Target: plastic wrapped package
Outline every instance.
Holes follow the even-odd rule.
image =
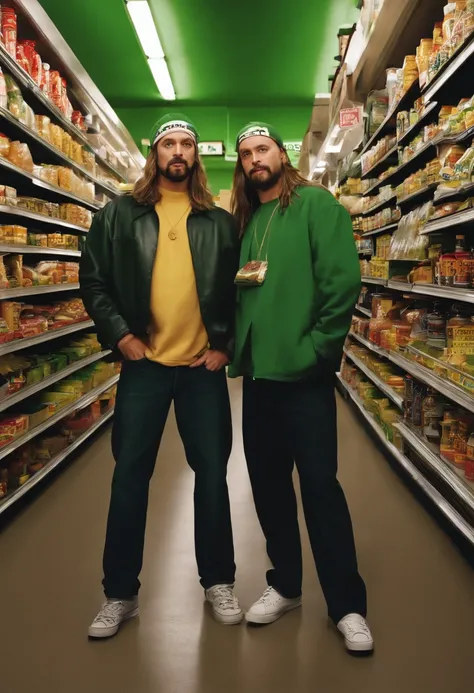
[[[6,84],[5,75],[0,67],[0,107],[7,109],[8,107],[7,85]]]
[[[64,155],[70,158],[72,158],[72,137],[67,132],[63,131],[62,138],[62,144],[61,149]]]
[[[37,171],[37,175],[44,181],[52,185],[59,186],[59,171],[60,167],[46,164],[42,164],[41,166],[35,168]]]
[[[51,129],[50,127],[51,135],[51,142],[54,146],[60,150],[62,150],[62,146],[63,130],[61,127],[51,123]]]
[[[0,133],[0,156],[4,158],[8,159],[10,151],[11,145],[10,141],[8,137],[2,133]]]
[[[49,143],[52,144],[51,129],[51,119],[47,116],[38,116],[38,114],[35,118],[35,122],[36,130],[41,137]]]
[[[96,175],[96,159],[95,155],[91,152],[84,149],[82,153],[84,167],[88,170],[91,174]]]
[[[12,8],[2,6],[1,16],[2,30],[5,48],[11,57],[16,60],[17,32],[17,16],[15,10]]]
[[[82,196],[86,199],[93,201],[95,200],[95,186],[92,182],[88,181],[84,181],[83,188],[83,192]]]
[[[11,143],[8,159],[11,163],[28,172],[33,174],[34,164],[29,148],[27,144],[16,141]]]
[[[24,46],[20,42],[16,48],[16,61],[23,70],[29,74],[31,74],[31,69],[30,64],[25,54]]]
[[[71,152],[70,156],[77,164],[83,165],[83,149],[82,145],[73,140],[71,142]]]
[[[21,90],[13,78],[9,75],[5,73],[5,79],[7,90],[8,109],[12,115],[22,122],[26,121],[26,111],[25,102],[23,98]]]
[[[72,170],[66,167],[59,167],[58,176],[59,174],[59,187],[69,192],[74,193],[77,188],[76,176]]]

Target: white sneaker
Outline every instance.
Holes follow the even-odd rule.
[[[223,625],[237,625],[243,620],[243,613],[238,600],[235,594],[233,585],[216,585],[205,591],[206,601],[211,604],[214,618]]]
[[[122,600],[108,599],[103,605],[100,611],[89,628],[89,638],[108,638],[115,635],[118,631],[123,622],[138,615],[139,611],[138,602],[138,598],[136,597],[131,600]]]
[[[374,648],[374,641],[371,632],[365,619],[360,614],[349,614],[339,622],[337,628],[343,635],[345,639],[345,643],[346,647],[349,652],[372,652]]]
[[[250,609],[245,616],[248,623],[263,624],[269,624],[274,622],[288,612],[301,606],[303,598],[299,597],[294,599],[286,599],[276,591],[273,587],[268,587],[262,596]]]

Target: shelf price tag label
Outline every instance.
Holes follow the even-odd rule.
[[[362,106],[350,108],[341,109],[339,116],[339,127],[342,129],[349,129],[360,126],[362,122],[363,114],[363,110]]]

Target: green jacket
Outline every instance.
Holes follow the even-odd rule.
[[[257,378],[285,381],[295,380],[315,374],[321,368],[334,370],[338,368],[345,339],[350,326],[352,313],[360,291],[360,270],[350,216],[328,191],[314,187],[300,187],[294,195],[291,204],[283,214],[277,211],[271,224],[261,259],[268,253],[268,271],[264,285],[255,288],[243,287],[238,289],[236,319],[236,339],[234,360],[229,370],[231,377],[250,375]],[[255,217],[259,217],[257,239],[261,240],[277,200],[261,205],[247,228],[242,241],[240,265],[256,258],[257,249],[254,237]]]
[[[158,241],[159,221],[153,205],[139,205],[130,194],[115,199],[95,216],[80,263],[81,294],[90,317],[94,320],[103,347],[112,349],[128,332],[145,339],[150,322],[151,281]],[[204,212],[192,212],[188,218],[187,227],[202,318],[212,348],[232,353],[233,343],[235,302],[235,289],[234,280],[238,265],[240,243],[234,218],[223,209],[214,208]]]

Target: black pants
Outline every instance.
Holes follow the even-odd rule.
[[[358,613],[365,616],[367,608],[365,584],[359,575],[351,520],[344,493],[337,479],[337,426],[334,382],[332,377],[320,382],[308,380],[289,383],[244,378],[243,421],[244,446],[257,513],[267,542],[268,555],[274,567],[267,575],[268,584],[288,599],[300,596],[302,587],[302,555],[297,513],[297,505],[292,476],[295,462],[299,475],[305,518],[318,574],[327,603],[330,618],[336,623],[349,613]]]
[[[113,479],[104,558],[104,590],[107,597],[127,599],[137,594],[140,586],[139,577],[142,565],[149,485],[154,469],[160,442],[171,404],[173,400],[179,432],[184,445],[188,463],[195,473],[194,503],[195,507],[195,544],[199,575],[204,589],[220,583],[233,584],[235,577],[234,551],[226,474],[232,443],[232,428],[229,397],[225,370],[213,374],[203,367],[195,369],[184,367],[174,368],[161,366],[145,359],[137,362],[125,362],[119,384],[112,441],[113,452],[116,463]]]

